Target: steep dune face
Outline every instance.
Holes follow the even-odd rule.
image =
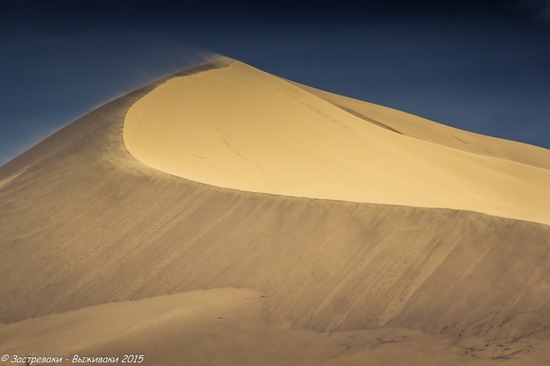
[[[195,181],[240,190],[303,197],[424,207],[436,207],[474,211],[505,217],[550,224],[550,170],[543,168],[550,163],[550,153],[542,149],[525,148],[525,154],[516,153],[522,146],[449,129],[443,133],[437,124],[419,123],[387,108],[383,112],[367,104],[358,106],[345,99],[328,98],[325,93],[321,97],[295,85],[239,62],[232,62],[229,66],[186,77],[175,78],[160,86],[134,104],[127,114],[124,126],[124,139],[129,152],[139,160],[157,169]],[[527,165],[526,161],[540,161],[543,167]],[[386,122],[403,119],[401,123]],[[455,139],[454,145],[447,142]],[[445,132],[447,140],[441,137]]]
[[[360,365],[382,345],[387,329],[402,329],[408,337],[419,329],[432,334],[420,337],[423,343],[441,339],[444,345],[433,350],[442,360],[451,345],[468,338],[466,357],[496,349],[490,357],[517,357],[530,350],[537,356],[537,344],[547,345],[550,338],[550,226],[465,211],[293,197],[222,188],[221,180],[246,184],[263,181],[250,178],[251,164],[228,149],[208,118],[203,129],[198,123],[188,125],[192,140],[165,120],[151,119],[147,138],[142,120],[133,118],[131,110],[161,92],[189,78],[198,91],[185,94],[185,102],[217,90],[203,89],[200,77],[218,77],[226,82],[225,63],[214,63],[151,85],[97,109],[0,168],[0,323],[14,323],[20,335],[32,330],[32,324],[51,324],[51,314],[60,314],[64,329],[55,329],[61,340],[72,327],[89,327],[89,323],[77,314],[63,318],[63,312],[94,306],[85,316],[108,320],[111,309],[102,304],[149,298],[201,289],[250,288],[263,296],[258,322],[283,323],[321,339],[369,329],[374,343],[353,343],[353,353],[345,353],[336,343],[333,354],[316,353],[312,364],[330,364],[335,353]],[[182,357],[173,342],[178,326],[162,322],[149,349],[170,351],[176,357]],[[376,137],[369,140],[377,148],[401,150],[400,144],[384,146],[377,138],[401,135],[354,117],[352,127],[359,131],[365,123]],[[210,327],[212,313],[199,333],[206,339],[220,339],[220,347],[231,343],[234,328]],[[311,355],[285,346],[280,353],[266,345],[273,356],[271,364],[291,364]],[[466,156],[509,167],[521,166],[539,183],[545,169],[459,151]],[[275,165],[281,162],[266,138],[255,142],[266,147],[264,158],[270,174],[286,169]],[[238,128],[244,135],[229,135],[231,149],[255,145],[243,137],[259,131],[246,124]],[[329,130],[312,132],[317,139],[330,131],[338,138],[348,137],[348,129],[324,122]],[[254,343],[246,343],[266,328],[242,328],[242,353]],[[304,139],[304,155],[317,148],[310,138],[294,134],[287,144],[281,143],[281,155],[286,145],[293,151],[292,139]],[[409,359],[397,360],[382,352],[378,363],[410,365]],[[213,94],[210,108],[220,108],[219,119],[228,118],[223,102]],[[96,350],[124,349],[124,336],[120,340],[97,346]],[[297,186],[305,184],[295,160],[305,159],[297,155],[287,168],[298,175]],[[207,171],[218,186],[202,184],[176,175],[198,180]],[[206,364],[218,364],[214,347],[205,349]],[[311,186],[312,192],[334,192],[329,180],[325,189],[316,181]],[[0,327],[0,345],[7,342],[9,332]],[[519,176],[517,184],[526,190],[535,189]],[[268,182],[283,184],[284,178],[266,175]],[[8,345],[13,348],[34,345],[23,340]],[[177,150],[178,141],[190,142],[183,147],[203,150]],[[168,307],[180,303],[171,298],[159,301]],[[188,124],[185,103],[177,110]],[[73,349],[93,347],[85,339]],[[428,167],[439,154],[424,156]],[[213,166],[224,174],[205,168],[204,159]],[[276,142],[287,136],[271,131]],[[39,323],[26,323],[30,317],[42,317]],[[399,353],[399,343],[394,343],[391,354]],[[148,308],[134,303],[127,310]],[[194,113],[207,113],[200,103]],[[421,142],[426,150],[438,144]],[[123,318],[115,330],[126,329]],[[193,160],[195,152],[209,156]],[[449,154],[458,149],[438,147]],[[377,166],[389,174],[396,170]],[[311,96],[318,104],[329,102]],[[201,296],[205,304],[215,301]],[[177,92],[171,100],[181,101]],[[151,150],[140,149],[147,142]],[[300,339],[305,348],[311,342]],[[82,319],[73,323],[62,319]],[[244,117],[231,122],[249,121]]]

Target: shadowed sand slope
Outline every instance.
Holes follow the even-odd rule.
[[[357,106],[345,98],[337,99],[328,94],[311,93],[293,84],[239,62],[233,62],[226,67],[170,80],[142,98],[129,109],[124,126],[124,140],[131,154],[150,166],[191,180],[240,190],[336,200],[469,210],[506,217],[550,224],[550,170],[522,163],[526,161],[540,161],[543,168],[550,164],[550,153],[546,150],[467,133],[432,123],[386,108],[377,109],[368,104]],[[378,121],[401,120],[390,126]],[[462,149],[462,140],[473,142]],[[458,141],[454,146],[448,139]]]
[[[288,364],[339,364],[331,361],[338,349],[341,362],[371,360],[381,365],[411,365],[410,347],[455,365],[475,356],[483,364],[492,364],[498,357],[515,359],[514,364],[529,365],[542,358],[550,337],[550,226],[465,211],[291,197],[229,189],[194,182],[165,172],[132,157],[123,141],[136,144],[145,132],[137,128],[130,139],[124,125],[128,110],[148,96],[186,78],[180,74],[119,98],[85,116],[0,168],[0,324],[0,348],[27,350],[41,344],[40,335],[34,343],[23,335],[35,326],[51,333],[61,352],[122,350],[131,345],[155,354],[164,351],[178,360],[190,360],[190,364],[238,364],[247,350],[256,350],[244,364]],[[92,337],[83,339],[71,336],[88,327],[94,318],[113,330],[114,338]],[[222,75],[226,63],[213,63],[186,73],[192,77]],[[343,342],[329,344],[313,342],[312,350],[293,349],[286,339],[295,339],[298,346],[314,335],[320,340],[330,336]],[[174,334],[216,340],[216,344],[197,343],[197,347],[178,348]],[[529,170],[538,180],[544,170],[496,158],[464,154]],[[205,135],[205,152],[222,159],[229,154]],[[180,160],[189,164],[189,177],[206,170],[183,151]],[[220,306],[242,322],[225,327],[218,316]],[[231,156],[227,174],[235,174],[239,163],[245,175],[249,165]],[[368,128],[388,138],[401,135],[370,123]],[[183,316],[172,322],[150,313],[151,309]],[[124,334],[134,311],[144,320]],[[255,306],[243,302],[241,291],[252,291]],[[206,296],[180,293],[203,289],[218,289]],[[150,125],[153,144],[157,128],[164,128],[160,119]],[[194,314],[193,300],[210,307]],[[112,315],[122,309],[128,310],[128,319]],[[367,344],[367,352],[357,351],[356,344]],[[365,342],[344,341],[351,334]],[[223,102],[212,97],[213,110]],[[172,158],[168,166],[184,167]],[[162,152],[150,155],[161,163]],[[197,79],[197,95],[204,94]],[[406,336],[413,343],[396,342]],[[141,331],[154,336],[144,340]],[[415,354],[419,365],[424,355]],[[265,158],[276,159],[271,151]],[[194,325],[186,328],[191,317]]]

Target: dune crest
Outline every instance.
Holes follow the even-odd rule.
[[[322,98],[289,83],[234,62],[242,70],[244,91],[236,87],[232,68],[215,61],[156,82],[110,102],[75,121],[0,168],[0,300],[0,349],[10,353],[47,352],[101,354],[145,353],[147,365],[366,365],[492,365],[506,359],[506,365],[537,365],[547,363],[550,340],[550,226],[467,211],[295,197],[222,188],[169,174],[154,164],[166,163],[166,168],[179,168],[183,176],[211,173],[212,179],[253,185],[264,180],[249,180],[253,164],[237,154],[255,152],[268,169],[265,183],[284,184],[282,177],[268,175],[285,170],[281,158],[299,146],[306,152],[286,165],[302,180],[289,183],[289,187],[303,187],[301,164],[320,155],[318,141],[330,142],[325,134],[337,131],[331,153],[339,146],[336,142],[353,135],[349,146],[360,152],[364,124],[370,135],[368,148],[389,150],[387,174],[396,173],[391,158],[402,157],[400,145],[382,143],[386,141],[414,141],[427,150],[439,145],[439,152],[483,159],[522,167],[530,172],[547,171],[520,161],[522,157],[487,156],[459,150],[432,136],[413,136],[390,120],[376,119],[380,125],[352,115],[364,113]],[[222,119],[228,116],[225,98],[232,103],[266,93],[279,93],[279,98],[312,102],[315,108],[349,118],[346,123],[313,119],[281,121],[265,131],[252,123],[243,105],[243,118]],[[174,121],[176,129],[163,119],[138,121],[129,130],[129,110],[149,97],[155,98],[167,87],[167,108],[177,106],[185,117],[191,100],[205,123],[189,118]],[[413,149],[409,160],[424,157],[427,173],[439,156],[423,156]],[[238,97],[212,98],[212,85]],[[322,176],[322,161],[312,160],[314,177]],[[343,172],[342,160],[332,159],[325,166]],[[193,83],[193,91],[184,88],[186,99],[180,100],[180,82]],[[191,148],[202,147],[194,166]],[[141,162],[128,152],[132,145],[142,157]],[[324,186],[312,184],[311,191],[320,193]],[[281,143],[275,153],[271,136]],[[166,112],[153,102],[152,111]],[[251,83],[257,87],[255,94],[246,87]],[[525,185],[525,177],[520,176],[516,184]],[[241,124],[238,131],[231,130],[233,123]],[[294,106],[293,112],[302,113],[304,108]],[[249,146],[251,140],[266,146]],[[233,154],[221,138],[227,138]],[[204,77],[214,82],[203,86]],[[534,181],[544,180],[534,172]],[[328,180],[326,192],[334,188]],[[204,109],[208,99],[212,110]]]
[[[135,158],[156,169],[191,180],[216,186],[246,191],[292,196],[358,202],[467,210],[504,217],[550,224],[550,170],[545,169],[550,163],[550,152],[521,144],[468,133],[434,123],[420,122],[403,113],[300,86],[266,73],[240,62],[233,61],[228,66],[170,79],[137,101],[126,114],[123,134],[126,147]]]

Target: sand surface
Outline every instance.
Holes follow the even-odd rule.
[[[68,366],[75,357],[118,357],[122,360],[125,355],[144,355],[144,365],[240,365],[244,366],[267,365],[348,365],[383,364],[422,366],[459,365],[490,365],[499,360],[506,365],[543,364],[550,356],[550,344],[546,341],[513,343],[487,341],[473,337],[457,340],[447,337],[438,337],[420,331],[396,328],[334,332],[320,332],[290,328],[285,322],[267,322],[261,313],[265,296],[254,290],[225,288],[181,293],[134,301],[124,301],[82,308],[78,310],[31,319],[0,326],[0,340],[3,344],[2,352],[25,357],[53,356],[62,358]]]
[[[505,159],[541,168],[550,169],[550,162],[549,153],[547,149],[513,141],[501,139],[462,130],[441,124],[424,118],[383,106],[331,93],[296,83],[292,83],[299,87],[318,96],[366,121],[403,135],[433,143],[476,154]]]
[[[240,190],[293,196],[361,202],[470,210],[499,216],[550,224],[550,152],[525,145],[462,132],[385,108],[375,108],[370,104],[323,96],[239,62],[233,62],[226,67],[169,80],[142,98],[129,109],[124,125],[124,141],[130,153],[139,160],[160,170],[195,181]],[[387,123],[396,119],[401,123]]]
[[[378,365],[542,365],[549,362],[550,331],[550,225],[452,209],[417,207],[295,197],[230,189],[204,184],[167,172],[128,153],[127,114],[133,105],[175,81],[199,75],[220,75],[225,62],[203,67],[153,84],[103,106],[70,125],[0,168],[0,352],[101,355],[105,354],[144,353],[149,364],[159,365],[363,365],[368,362]],[[406,137],[425,145],[540,172],[546,169],[510,158],[484,156],[414,137]],[[385,136],[400,136],[396,132],[362,121],[375,131],[384,131]],[[155,120],[150,132],[153,136],[164,122]],[[204,139],[205,150],[216,151],[217,146]],[[199,165],[189,165],[191,172],[200,172]],[[529,147],[525,157],[539,150]],[[137,130],[134,143],[144,135]]]

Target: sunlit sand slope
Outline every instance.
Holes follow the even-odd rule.
[[[192,180],[218,186],[247,191],[336,200],[469,210],[505,217],[550,224],[550,170],[523,163],[531,160],[544,167],[550,164],[550,152],[518,143],[496,141],[492,138],[464,133],[432,123],[420,123],[408,115],[390,109],[347,105],[348,99],[331,99],[324,94],[320,97],[291,83],[239,62],[233,62],[229,66],[185,77],[173,78],[143,97],[130,108],[124,124],[124,140],[130,153],[139,160],[157,169]],[[388,126],[370,121],[358,112],[372,115],[375,120],[404,120]]]
[[[550,170],[550,152],[546,149],[513,141],[495,138],[462,130],[441,124],[404,112],[383,106],[338,95],[296,83],[292,83],[316,95],[365,121],[394,132],[429,142],[476,154],[505,159]]]
[[[442,360],[434,364],[463,364],[474,355],[481,365],[493,364],[500,359],[512,359],[513,364],[532,365],[548,358],[550,334],[550,226],[466,211],[292,197],[228,189],[199,183],[170,174],[134,158],[124,143],[126,113],[137,102],[171,82],[159,81],[91,112],[0,168],[0,324],[0,348],[26,353],[35,344],[25,334],[45,341],[65,352],[146,352],[169,360],[158,364],[224,365],[247,364],[363,364],[366,359],[378,365],[423,365],[423,360]],[[184,314],[187,304],[182,292],[216,288],[233,288],[192,300],[211,305],[212,312],[188,313],[173,322],[149,312],[153,309],[170,314]],[[214,75],[225,63],[214,63],[177,75]],[[261,311],[238,299],[238,288],[250,288]],[[106,337],[103,329],[82,340],[80,330],[91,328],[96,320],[112,331]],[[187,347],[178,338],[196,341]],[[185,328],[191,319],[198,321],[192,328]],[[230,318],[239,319],[236,323],[220,323]],[[219,307],[230,310],[225,317]],[[137,325],[125,332],[130,322]],[[135,311],[142,320],[132,318]]]

